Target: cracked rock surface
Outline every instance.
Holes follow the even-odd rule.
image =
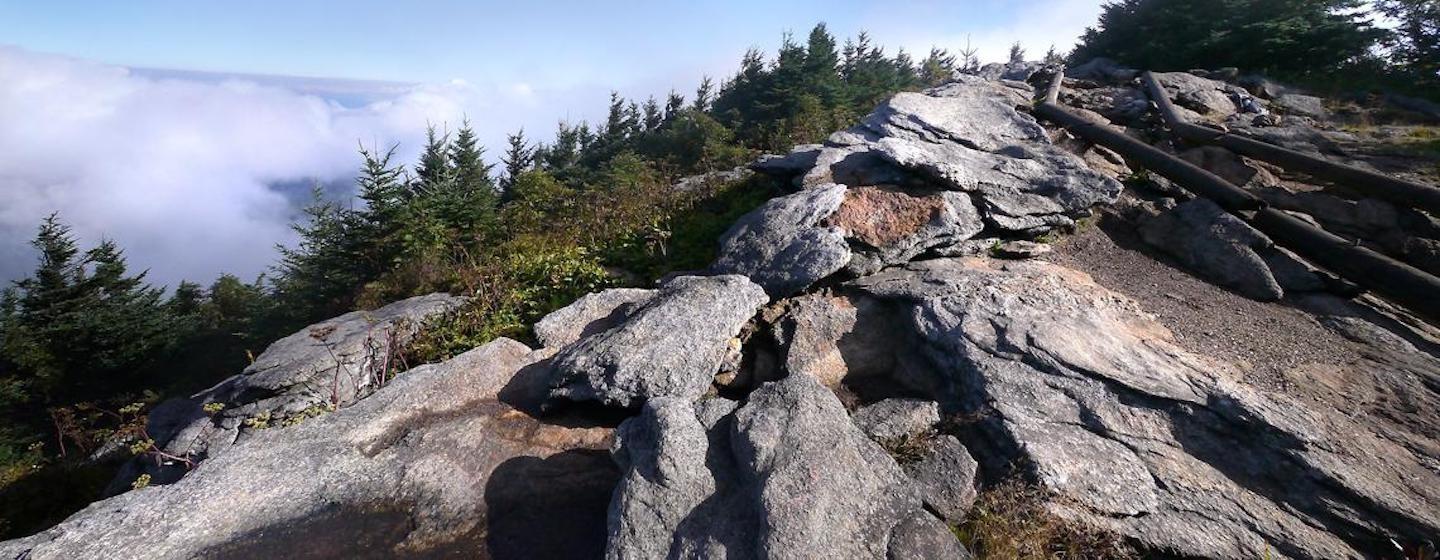
[[[622,324],[580,340],[560,351],[554,359],[551,400],[594,401],[604,405],[624,408],[636,406],[648,398],[670,396],[697,399],[706,392],[726,355],[730,340],[768,299],[761,288],[743,276],[728,275],[708,277],[684,276],[667,282],[651,299],[637,307]]]
[[[625,471],[610,512],[609,558],[862,558],[915,557],[957,558],[966,554],[946,525],[923,510],[917,489],[893,459],[854,425],[836,397],[810,376],[794,375],[758,387],[743,405],[712,399],[698,403],[672,398],[651,399],[640,414],[620,426],[616,457]]]
[[[1206,558],[1255,558],[1270,550],[1295,558],[1360,557],[1390,536],[1417,539],[1440,532],[1440,477],[1431,467],[1435,458],[1358,428],[1342,415],[1313,408],[1239,384],[1227,366],[1184,351],[1173,343],[1168,332],[1148,318],[1130,300],[1095,285],[1086,275],[1048,263],[956,259],[921,262],[857,281],[853,287],[871,296],[900,304],[935,374],[949,382],[945,397],[955,407],[986,416],[972,440],[983,445],[972,449],[991,462],[1023,460],[1040,484],[1066,499],[1054,506],[1062,515],[1134,538],[1150,549]]]

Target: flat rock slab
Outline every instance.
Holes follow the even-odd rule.
[[[1099,287],[1085,274],[1044,262],[942,259],[909,264],[853,283],[854,289],[897,304],[923,342],[908,351],[927,357],[934,375],[951,381],[938,397],[965,413],[983,417],[966,442],[984,465],[1024,464],[1038,483],[1061,497],[1051,508],[1062,516],[1132,538],[1151,550],[1183,556],[1242,559],[1277,555],[1300,558],[1361,557],[1386,554],[1389,538],[1419,543],[1440,532],[1440,478],[1430,452],[1377,435],[1338,411],[1317,409],[1239,384],[1232,367],[1187,352],[1129,299]]]
[[[293,426],[268,428],[221,456],[205,461],[194,473],[171,485],[151,486],[93,504],[51,529],[27,538],[0,543],[0,557],[42,559],[104,558],[119,559],[246,557],[325,558],[413,557],[594,558],[603,550],[605,508],[618,474],[606,452],[611,430],[604,428],[569,428],[542,423],[503,402],[501,394],[548,352],[534,352],[516,341],[500,339],[450,360],[413,369],[353,406]]]
[[[594,401],[606,406],[628,408],[637,406],[649,398],[671,396],[697,399],[706,392],[731,346],[730,342],[768,299],[763,289],[743,276],[728,275],[708,277],[686,276],[674,279],[662,286],[652,298],[637,307],[622,324],[586,337],[560,351],[553,361],[551,401]]]

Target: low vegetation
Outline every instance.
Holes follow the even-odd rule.
[[[1016,478],[986,488],[978,497],[965,522],[954,528],[955,535],[979,558],[997,560],[1084,559],[1091,560],[1126,560],[1141,557],[1118,536],[1064,520],[1049,509],[1050,497],[1041,489]]]

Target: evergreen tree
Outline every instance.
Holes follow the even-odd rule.
[[[668,95],[664,111],[662,122],[662,126],[667,126],[674,121],[674,120],[684,108],[684,97],[673,90]]]
[[[628,131],[625,101],[617,91],[611,91],[610,103],[605,126],[602,133],[606,145],[618,145],[626,139]]]
[[[1025,50],[1019,42],[1015,42],[1010,48],[1008,57],[1008,61],[1013,64],[1016,63],[1021,63],[1025,62],[1026,52]]]
[[[1059,53],[1054,45],[1051,45],[1045,55],[1043,62],[1048,65],[1064,64],[1066,58],[1064,54]]]
[[[959,55],[960,59],[957,68],[958,72],[969,74],[975,74],[980,70],[981,64],[978,55],[978,48],[971,45],[969,36],[967,34],[966,44],[965,48],[959,51]]]
[[[925,86],[932,87],[946,83],[954,79],[956,72],[956,58],[943,49],[932,48],[928,56],[920,65],[918,76],[919,81]]]
[[[109,239],[81,254],[69,228],[52,215],[43,222],[33,243],[42,256],[34,274],[17,282],[5,298],[1,352],[34,395],[28,399],[36,403],[65,404],[110,396],[125,390],[137,392],[154,372],[151,367],[172,351],[187,325],[177,322],[160,289],[145,283],[145,273],[130,275],[121,249]]]
[[[495,184],[491,176],[494,165],[485,163],[484,158],[484,148],[480,146],[467,118],[458,131],[454,141],[450,143],[446,156],[449,173],[460,196],[470,202],[482,205],[493,205],[495,201]]]
[[[427,127],[427,136],[426,143],[416,169],[416,176],[411,188],[414,193],[437,190],[450,180],[450,167],[447,153],[449,149],[448,132],[444,134],[438,134],[433,124]]]
[[[535,158],[540,166],[553,174],[563,174],[578,162],[580,149],[582,144],[581,130],[563,121],[558,123],[555,138],[552,143],[536,150]]]
[[[913,58],[903,48],[898,50],[893,62],[895,69],[895,80],[894,84],[896,89],[909,89],[914,87],[919,84],[919,73]]]
[[[663,123],[664,114],[654,96],[648,98],[643,107],[643,115],[641,128],[644,132],[648,133],[657,131]]]
[[[813,28],[809,35],[804,56],[804,64],[805,88],[827,106],[835,106],[844,100],[844,86],[839,73],[839,55],[836,49],[836,41],[829,33],[824,23],[820,23]]]
[[[1371,26],[1364,14],[1362,0],[1121,0],[1104,6],[1097,26],[1089,29],[1069,58],[1078,64],[1103,55],[1133,67],[1157,70],[1182,70],[1198,67],[1236,66],[1251,72],[1264,72],[1285,77],[1324,75],[1338,69],[1350,61],[1366,56],[1383,34]]]
[[[1440,98],[1440,3],[1433,0],[1380,0],[1375,4],[1379,12],[1399,23],[1386,40],[1386,45],[1389,49],[1388,58],[1401,76],[1412,81],[1414,91],[1428,91],[1431,98]]]
[[[698,111],[710,111],[711,97],[713,93],[713,83],[710,77],[707,76],[702,78],[700,85],[698,86],[692,108]]]
[[[524,131],[521,129],[515,133],[507,136],[508,148],[502,160],[505,167],[505,177],[503,183],[506,200],[514,196],[510,192],[516,179],[534,167],[534,150],[530,148],[524,137]]]

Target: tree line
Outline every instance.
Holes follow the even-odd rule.
[[[1118,0],[1106,4],[1096,25],[1086,32],[1069,60],[1076,65],[1102,55],[1132,67],[1159,70],[1181,70],[1227,66],[1320,86],[1326,89],[1372,87],[1440,98],[1440,3],[1433,0]],[[1383,17],[1394,25],[1379,25],[1378,17]]]

